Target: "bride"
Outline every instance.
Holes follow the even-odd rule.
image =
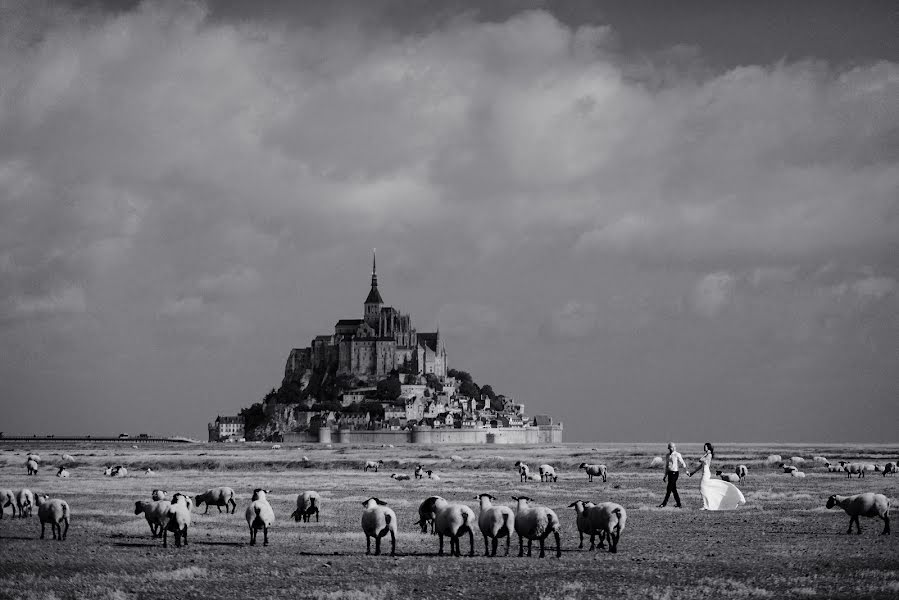
[[[703,471],[700,488],[703,502],[703,510],[732,510],[745,503],[745,498],[736,486],[723,480],[711,478],[710,464],[714,454],[712,443],[704,443],[704,454],[700,460],[700,465],[687,475],[691,476],[702,468]]]

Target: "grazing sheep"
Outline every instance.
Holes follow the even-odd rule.
[[[798,467],[791,465],[782,464],[781,467],[782,468],[784,473],[789,474],[793,472],[798,471]]]
[[[862,463],[852,462],[854,463],[846,463],[842,460],[840,464],[844,467],[844,468],[847,473],[847,479],[851,477],[853,474],[857,475],[857,478],[861,478],[865,477],[865,465]]]
[[[532,480],[532,476],[528,465],[524,463],[516,463],[517,468],[520,476],[520,481],[523,482],[528,480]]]
[[[363,503],[364,508],[361,521],[362,529],[366,536],[367,548],[366,555],[371,554],[371,538],[375,538],[375,555],[380,555],[380,539],[389,533],[391,540],[391,556],[395,556],[395,551],[397,528],[397,520],[396,515],[392,509],[388,507],[386,503],[375,497],[371,497]]]
[[[174,533],[175,543],[175,547],[180,547],[182,543],[186,546],[188,543],[187,534],[191,521],[191,514],[188,502],[188,497],[180,493],[175,493],[169,506],[164,519],[165,522],[162,528],[163,538],[163,547],[167,547],[167,536],[168,532]]]
[[[436,516],[436,510],[435,505],[441,501],[446,502],[441,496],[431,496],[424,500],[420,505],[418,510],[420,518],[415,524],[419,525],[423,534],[428,533],[428,526],[430,523],[430,533],[435,536],[434,523]]]
[[[74,462],[74,460],[75,460],[73,456],[69,454],[62,454],[61,459],[65,462]]]
[[[474,556],[473,527],[475,520],[474,512],[467,505],[456,503],[449,503],[444,500],[435,503],[436,514],[435,523],[435,528],[439,541],[439,550],[438,555],[443,556],[444,552],[444,535],[450,538],[450,556],[461,556],[459,537],[468,532],[470,539],[470,551],[469,556]]]
[[[607,467],[603,464],[590,464],[583,462],[579,467],[579,469],[584,469],[588,477],[588,482],[592,482],[594,476],[600,476],[605,483],[607,480]]]
[[[828,464],[827,468],[829,472],[841,472],[845,470],[844,464],[840,463],[842,464]]]
[[[570,508],[574,508],[576,513],[576,522],[579,535],[580,538],[579,549],[583,549],[584,538],[584,534],[593,535],[585,509],[596,505],[592,502],[586,502],[581,500],[577,500],[569,505]]]
[[[869,472],[878,472],[881,470],[878,465],[871,463],[866,463],[863,465],[864,471]]]
[[[62,466],[58,469],[56,476],[62,478],[68,478],[69,476],[69,471]]]
[[[436,474],[434,474],[432,470],[430,470],[426,471],[427,474],[429,479],[436,481],[441,481],[441,478]]]
[[[732,483],[740,483],[740,476],[734,473],[729,473],[725,474],[720,470],[716,471],[716,476],[725,481]]]
[[[38,509],[38,514],[41,525],[41,532],[40,539],[45,539],[45,527],[48,522],[51,526],[52,539],[62,541],[66,539],[67,533],[69,526],[69,517],[70,513],[68,504],[64,501],[60,499],[49,499],[48,495],[39,496],[37,501]],[[65,522],[65,529],[60,525]]]
[[[414,474],[416,480],[421,479],[423,478],[423,474],[424,470],[422,465],[420,464],[419,464],[415,467]]]
[[[157,501],[166,500],[168,496],[167,491],[158,489],[152,491],[151,495],[152,501]]]
[[[279,450],[281,449],[281,445],[279,444],[275,444],[271,446],[271,449],[275,450]]]
[[[319,512],[321,504],[321,497],[316,491],[305,491],[298,495],[296,500],[297,508],[290,516],[297,522],[309,522],[313,513],[316,517],[316,522],[319,522]]]
[[[12,516],[16,517],[16,503],[14,493],[9,489],[0,490],[0,519],[2,519],[4,510],[6,506],[11,506]]]
[[[741,484],[743,482],[748,473],[748,467],[742,464],[736,466],[735,473],[738,477]]]
[[[16,505],[19,513],[19,517],[23,518],[32,516],[32,512],[35,501],[33,492],[27,488],[23,488],[16,493]]]
[[[598,533],[600,537],[599,547],[603,548],[603,537],[609,539],[609,552],[616,553],[621,534],[624,530],[627,518],[626,510],[621,505],[611,502],[604,502],[592,507],[585,509],[592,535]],[[591,550],[594,549],[593,539],[591,535]]]
[[[205,502],[206,508],[203,514],[207,514],[209,506],[216,505],[220,513],[222,512],[221,507],[225,506],[225,512],[228,513],[230,508],[230,514],[234,514],[236,510],[236,501],[234,498],[234,490],[229,487],[220,487],[210,489],[203,493],[196,495],[194,499],[197,508]]]
[[[363,470],[365,473],[369,470],[373,470],[376,472],[378,472],[380,466],[384,464],[384,460],[372,461],[370,460],[365,463]]]
[[[889,474],[891,475],[895,475],[897,471],[897,467],[896,463],[889,462],[884,465],[882,474],[884,477]]]
[[[829,463],[829,462],[826,457],[820,456],[814,456],[812,460],[816,463],[822,464],[826,467]]]
[[[39,463],[41,462],[41,456],[37,454],[32,452],[28,452],[26,455],[26,461],[28,460],[32,460]]]
[[[540,465],[539,470],[541,481],[547,482],[551,480],[555,482],[558,478],[553,467],[547,464],[542,464],[544,465]]]
[[[796,470],[795,470],[790,473],[791,477],[798,478],[805,478],[806,476],[807,475],[803,472]]]
[[[398,481],[406,481],[411,479],[410,475],[404,474],[399,474],[393,473],[390,477]]]
[[[791,457],[791,462],[795,465],[800,465],[804,463],[805,459],[801,457],[797,456]]]
[[[508,556],[509,552],[511,533],[514,529],[514,511],[506,506],[493,506],[492,501],[497,499],[489,494],[480,494],[476,499],[480,500],[480,513],[478,519],[478,526],[483,536],[485,549],[484,556],[490,556],[495,557],[499,538],[506,537],[505,556]],[[492,543],[492,554],[488,546],[488,537]]]
[[[256,545],[257,533],[259,529],[263,530],[264,538],[263,545],[268,546],[268,528],[271,527],[274,521],[274,512],[266,496],[269,491],[258,488],[254,490],[251,503],[247,508],[245,512],[245,517],[249,527],[251,536],[250,545]]]
[[[528,556],[531,556],[532,543],[535,539],[540,541],[540,558],[545,556],[544,546],[546,537],[551,533],[554,535],[556,543],[556,556],[561,558],[559,527],[560,523],[556,513],[547,507],[539,506],[530,506],[531,499],[527,497],[511,497],[517,502],[515,513],[515,529],[519,539],[519,557],[524,556],[523,539],[528,539]]]
[[[143,514],[151,530],[152,537],[156,538],[161,536],[163,527],[167,524],[167,514],[171,504],[168,500],[155,500],[153,501],[139,501],[135,502],[134,514],[137,515]]]
[[[30,476],[38,474],[38,463],[32,459],[28,459],[26,462],[27,474]]]
[[[830,509],[838,505],[851,517],[847,534],[851,533],[852,523],[856,525],[857,533],[861,534],[859,519],[860,515],[870,518],[878,517],[882,519],[885,525],[881,535],[890,535],[889,519],[890,501],[884,494],[863,493],[856,495],[848,496],[832,495],[827,499],[826,508]]]
[[[656,468],[663,467],[665,463],[664,458],[660,456],[656,456],[652,458],[648,468]]]
[[[781,455],[772,455],[774,454],[767,456],[766,463],[769,465],[781,464],[783,461]]]

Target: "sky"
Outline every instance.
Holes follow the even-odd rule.
[[[10,434],[179,434],[205,439],[206,422],[255,402],[281,382],[288,353],[345,318],[359,318],[368,292],[372,249],[377,247],[379,288],[386,303],[411,314],[418,331],[441,329],[451,366],[565,424],[565,441],[895,442],[899,408],[899,38],[899,9],[894,2],[426,2],[411,0],[308,2],[0,2],[0,430]]]

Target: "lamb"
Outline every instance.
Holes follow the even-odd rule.
[[[380,466],[384,464],[383,460],[374,461],[370,460],[365,463],[363,470],[365,473],[369,470],[373,470],[376,472],[378,472]]]
[[[38,463],[32,459],[29,458],[26,462],[27,474],[30,476],[38,474]]]
[[[741,484],[743,482],[748,473],[748,469],[745,465],[741,464],[736,466],[735,473],[738,477]]]
[[[438,474],[434,474],[432,470],[430,470],[426,471],[427,474],[429,479],[436,481],[441,481],[441,479]]]
[[[395,556],[395,551],[397,528],[397,519],[394,512],[386,503],[375,497],[371,497],[362,503],[364,507],[361,521],[362,529],[366,536],[367,548],[366,555],[371,554],[371,538],[375,538],[375,555],[380,555],[380,539],[389,533],[391,540],[391,556]]]
[[[26,488],[23,488],[16,493],[16,503],[20,518],[23,518],[32,516],[32,512],[35,501],[34,495],[32,491]]]
[[[112,468],[108,466],[106,466],[103,472],[104,476],[111,476],[112,474]]]
[[[62,466],[58,469],[56,476],[62,478],[68,478],[69,476],[69,471]]]
[[[556,543],[556,556],[561,557],[559,528],[560,523],[556,513],[547,507],[539,506],[530,506],[531,499],[523,496],[519,497],[512,496],[517,503],[515,513],[515,529],[519,539],[519,557],[524,556],[523,539],[528,538],[528,556],[531,555],[532,542],[536,539],[540,541],[540,558],[545,556],[544,546],[546,537],[551,533],[554,535]]]
[[[603,547],[603,538],[609,538],[609,552],[616,553],[621,534],[624,530],[627,518],[626,510],[621,505],[611,502],[604,502],[585,510],[591,531],[600,534],[600,542],[599,547]],[[594,547],[592,535],[591,537],[591,551]]]
[[[207,514],[209,506],[216,505],[220,513],[222,512],[221,507],[225,506],[225,512],[228,513],[231,507],[230,514],[234,514],[236,510],[236,501],[234,498],[234,490],[229,487],[220,487],[210,489],[203,493],[196,495],[194,499],[197,508],[204,503],[206,504],[206,509],[203,514]]]
[[[529,466],[524,463],[517,463],[517,466],[520,477],[520,481],[523,482],[529,480],[533,477],[531,476]]]
[[[495,557],[499,538],[506,537],[505,556],[508,556],[511,537],[511,533],[514,529],[514,511],[506,506],[493,506],[492,501],[497,499],[489,494],[480,494],[477,498],[480,502],[480,513],[478,519],[478,526],[483,536],[485,549],[484,556],[490,556]],[[492,555],[488,549],[488,537],[492,542]]]
[[[432,496],[425,499],[420,505],[418,510],[420,518],[415,524],[421,526],[421,533],[426,534],[428,531],[428,526],[430,523],[430,531],[432,535],[436,534],[434,527],[434,523],[436,516],[436,510],[435,505],[440,501],[446,502],[441,496]]]
[[[298,495],[296,500],[297,508],[290,516],[297,522],[309,522],[313,513],[316,517],[316,522],[319,522],[319,512],[321,504],[321,497],[316,491],[305,491]]]
[[[38,463],[41,462],[41,456],[37,454],[32,452],[28,452],[26,455],[26,461],[31,460],[32,460]]]
[[[139,501],[135,502],[134,514],[137,515],[143,514],[150,528],[152,536],[155,538],[161,536],[163,527],[167,524],[167,518],[166,516],[171,505],[170,501],[164,500],[155,500],[153,501]]]
[[[404,481],[412,479],[409,475],[405,474],[399,474],[393,473],[390,477],[398,481]]]
[[[2,489],[0,492],[0,519],[2,519],[5,507],[7,506],[11,506],[12,512],[12,516],[16,517],[16,506],[15,497],[11,489]]]
[[[46,494],[38,498],[38,514],[41,525],[41,532],[40,539],[45,539],[45,527],[48,522],[51,526],[51,532],[54,540],[62,541],[66,539],[67,533],[69,526],[69,517],[70,513],[68,504],[64,501],[60,499],[50,499]],[[60,525],[65,522],[65,529]]]
[[[593,533],[590,527],[585,508],[596,506],[593,502],[589,502],[578,500],[569,505],[570,508],[574,508],[576,513],[576,522],[580,538],[579,549],[583,549],[584,538],[584,534],[591,535],[591,540]]]
[[[251,546],[256,544],[257,533],[259,529],[262,529],[264,535],[263,546],[268,546],[268,528],[271,527],[274,521],[274,512],[266,497],[268,491],[258,488],[254,490],[251,503],[247,508],[245,512],[245,517],[249,527],[251,536],[250,543]]]
[[[716,471],[716,476],[725,481],[732,483],[740,483],[740,477],[735,473],[729,473],[725,474],[720,470]]]
[[[471,508],[463,504],[455,503],[449,503],[444,500],[435,503],[436,514],[435,523],[435,528],[439,541],[439,550],[438,555],[443,556],[444,552],[444,536],[450,537],[450,556],[461,556],[459,537],[468,532],[470,539],[470,549],[469,556],[474,556],[474,539],[472,527],[475,521],[475,515]]]
[[[545,482],[551,480],[555,482],[558,478],[553,467],[547,464],[544,464],[539,467],[539,471],[541,480]]]
[[[167,547],[167,536],[168,532],[174,532],[175,546],[180,548],[183,538],[183,543],[186,547],[188,543],[187,536],[188,528],[191,523],[191,514],[188,502],[188,497],[180,493],[173,494],[172,500],[165,515],[163,527],[162,526],[163,538],[163,547]]]
[[[127,476],[128,471],[126,467],[119,465],[112,468],[110,475],[114,477],[122,477]]]
[[[851,533],[853,521],[856,524],[857,534],[861,534],[859,519],[860,515],[870,518],[878,517],[882,519],[885,525],[881,535],[890,535],[890,521],[889,517],[890,503],[888,498],[882,494],[866,493],[849,496],[832,495],[827,499],[826,508],[830,509],[838,505],[851,517],[847,534]]]
[[[884,477],[889,474],[895,475],[897,471],[897,467],[896,463],[888,462],[884,466],[882,473]]]
[[[423,465],[419,464],[415,467],[414,474],[416,480],[424,478],[423,477],[423,470],[424,472]]]
[[[590,464],[583,462],[579,467],[579,469],[584,469],[588,477],[588,482],[592,482],[594,476],[598,476],[602,477],[603,482],[607,482],[607,467],[603,464]]]

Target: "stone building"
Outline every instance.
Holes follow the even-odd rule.
[[[245,437],[245,424],[243,416],[217,416],[216,420],[212,423],[208,423],[208,438],[210,442],[230,441],[235,441],[240,440]]]

